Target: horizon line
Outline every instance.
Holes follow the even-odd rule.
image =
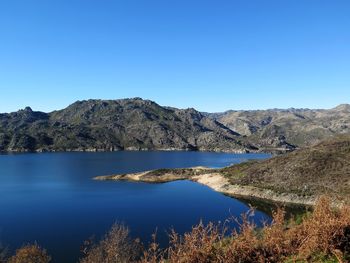
[[[77,100],[60,109],[55,109],[50,111],[40,110],[33,110],[30,104],[24,107],[14,111],[0,112],[0,114],[8,114],[17,112],[23,110],[27,108],[35,112],[41,112],[49,114],[56,111],[63,110],[67,108],[75,103],[79,102],[98,101],[109,101],[136,100],[149,101],[155,103],[161,107],[170,108],[174,108],[184,110],[189,109],[193,109],[199,112],[203,113],[218,114],[233,111],[233,112],[252,111],[277,111],[300,110],[331,110],[343,106],[350,106],[350,103],[340,103],[330,108],[321,108],[299,107],[288,107],[284,108],[274,107],[269,108],[245,109],[233,109],[233,108],[222,111],[205,111],[199,110],[194,107],[179,107],[168,105],[162,105],[155,101],[157,100],[148,99],[140,97],[125,97],[127,98],[109,99],[95,99],[91,98],[89,99]]]

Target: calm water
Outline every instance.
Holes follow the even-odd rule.
[[[125,222],[130,228],[133,236],[141,237],[146,244],[156,227],[161,243],[165,240],[165,231],[173,227],[179,232],[187,231],[202,218],[204,222],[224,220],[233,215],[236,216],[247,210],[247,206],[242,202],[215,192],[207,187],[188,181],[179,181],[163,184],[153,184],[122,182],[100,182],[91,180],[92,176],[139,171],[160,168],[188,167],[202,165],[212,167],[220,167],[250,159],[267,158],[265,154],[235,154],[192,152],[113,152],[109,153],[54,153],[32,154],[0,155],[0,241],[12,250],[26,243],[36,241],[48,250],[56,262],[76,262],[80,255],[80,247],[83,241],[95,234],[98,237],[107,231],[115,221]],[[260,211],[256,213],[257,223],[269,217]]]

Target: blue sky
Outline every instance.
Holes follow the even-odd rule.
[[[184,108],[193,107],[203,111],[221,111],[229,109],[254,109],[300,107],[317,108],[330,108],[341,103],[350,103],[350,1],[346,0],[282,0],[230,0],[226,1],[186,0],[169,1],[139,0],[1,0],[0,5],[0,112],[14,111],[29,105],[35,110],[49,111],[62,108],[75,101],[91,98],[112,99],[130,97],[139,97],[154,100],[160,104]]]

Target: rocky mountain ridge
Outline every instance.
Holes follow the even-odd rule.
[[[163,107],[152,101],[136,98],[134,99],[108,100],[96,100],[78,101],[62,110],[46,113],[33,111],[28,107],[15,113],[0,114],[0,150],[13,152],[34,151],[104,151],[127,150],[189,150],[241,152],[258,150],[238,134],[216,121],[193,109],[179,109]]]
[[[350,105],[344,104],[329,110],[291,109],[283,110],[279,109],[247,111],[229,111],[222,113],[202,113],[192,108],[182,109],[161,106],[152,101],[138,98],[113,100],[93,100],[77,101],[64,109],[47,113],[35,111],[28,107],[16,112],[0,114],[0,151],[9,152],[42,151],[105,151],[128,150],[188,150],[242,152],[265,152],[288,151],[300,147],[308,146],[326,138],[339,134],[350,133]]]
[[[336,135],[350,133],[350,104],[342,104],[334,108],[328,110],[322,109],[280,109],[262,110],[240,111],[229,111],[222,113],[205,114],[210,118],[214,119],[243,136],[248,137],[250,142],[259,148],[274,148],[281,146],[292,149],[296,147],[302,147],[312,145],[318,142]]]

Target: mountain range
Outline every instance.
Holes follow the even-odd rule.
[[[46,113],[32,110],[29,106],[16,112],[0,114],[0,151],[9,152],[48,151],[106,151],[129,150],[187,150],[241,152],[283,152],[314,144],[326,138],[336,135],[350,133],[350,105],[344,104],[330,110],[290,109],[283,110],[279,109],[244,111],[229,111],[221,113],[203,113],[192,108],[182,109],[161,106],[152,101],[138,98],[113,100],[92,100],[78,101],[61,110]]]

